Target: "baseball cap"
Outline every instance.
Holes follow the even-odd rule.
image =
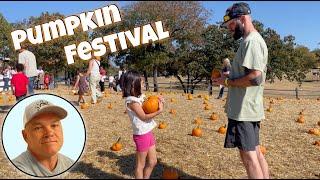
[[[38,115],[44,113],[53,113],[59,116],[59,118],[64,119],[67,115],[67,111],[62,108],[51,103],[45,100],[38,100],[34,102],[33,102],[26,107],[25,109],[23,121],[24,128],[28,122]]]
[[[250,8],[248,4],[243,2],[239,2],[241,3],[235,3],[230,7],[226,10],[226,13],[224,17],[223,18],[223,22],[221,26],[224,27],[226,27],[227,23],[228,22],[233,19],[236,18],[241,17],[239,16],[244,15],[251,14],[251,12]]]

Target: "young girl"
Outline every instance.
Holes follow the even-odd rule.
[[[79,97],[78,99],[78,103],[80,106],[80,102],[81,103],[85,103],[84,94],[87,93],[88,87],[88,83],[86,79],[85,72],[86,74],[86,70],[85,69],[81,69],[83,70],[80,70],[77,76],[77,78],[75,84],[73,88],[74,89],[78,88],[79,89],[78,92]],[[81,101],[82,99],[82,102]]]
[[[152,130],[156,125],[155,121],[152,118],[158,115],[163,111],[163,107],[164,99],[161,97],[159,97],[159,108],[157,112],[146,114],[145,113],[142,108],[143,96],[141,92],[142,87],[142,83],[141,78],[138,72],[134,71],[129,71],[124,74],[123,89],[122,88],[123,96],[126,98],[125,103],[128,114],[132,124],[133,132],[133,139],[136,145],[136,159],[135,178],[140,179],[147,179],[150,177],[151,173],[157,162],[156,150],[155,145],[155,139]],[[146,165],[146,160],[148,162]]]

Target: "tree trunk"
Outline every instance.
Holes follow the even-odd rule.
[[[154,88],[154,92],[158,92],[158,86],[157,77],[158,75],[157,68],[155,65],[153,68],[153,78]]]
[[[178,75],[176,75],[176,76],[180,83],[183,89],[184,93],[186,93],[186,89],[184,84],[180,76]]]
[[[186,89],[187,93],[189,93],[190,81],[190,76],[188,72],[187,77],[187,91]]]
[[[147,92],[149,89],[148,76],[146,71],[142,72],[144,73],[145,82],[145,86]]]
[[[210,77],[209,84],[209,95],[212,95],[213,93],[212,85],[212,81]]]

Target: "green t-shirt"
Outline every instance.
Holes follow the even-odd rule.
[[[71,159],[59,153],[58,154],[58,161],[56,166],[54,170],[52,171],[49,170],[37,161],[31,154],[28,150],[27,150],[14,159],[13,162],[18,168],[28,174],[40,177],[43,177],[54,176],[61,173],[65,171],[73,165],[74,161]]]
[[[261,35],[257,32],[252,32],[244,39],[243,39],[232,63],[231,71],[229,75],[231,79],[235,79],[243,77],[247,74],[246,68],[251,69],[258,70],[262,72],[262,81],[261,85],[257,86],[252,86],[244,88],[238,87],[229,87],[228,92],[228,96],[227,100],[226,111],[228,118],[239,121],[259,121],[265,118],[264,112],[263,101],[263,96],[264,84],[266,76],[266,67],[268,56],[268,51],[267,46],[264,40]]]

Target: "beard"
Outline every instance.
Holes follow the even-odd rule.
[[[240,21],[236,21],[236,25],[235,30],[233,36],[234,39],[237,40],[241,38],[244,34],[244,26]]]

